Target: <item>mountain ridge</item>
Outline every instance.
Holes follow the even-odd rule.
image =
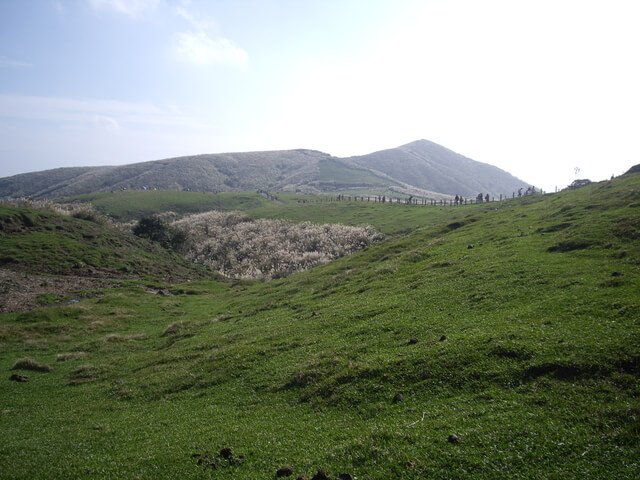
[[[316,150],[304,149],[204,154],[148,161],[118,166],[66,167],[0,178],[0,198],[30,197],[36,199],[59,198],[89,193],[129,189],[155,188],[163,190],[185,190],[213,192],[263,190],[311,193],[338,193],[398,196],[415,196],[438,199],[451,197],[455,195],[474,196],[481,192],[493,195],[509,195],[527,184],[497,167],[470,159],[428,140],[419,140],[402,146],[365,155],[341,158]]]

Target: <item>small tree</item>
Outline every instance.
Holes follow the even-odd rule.
[[[186,232],[170,226],[157,216],[142,217],[133,228],[133,233],[137,236],[151,240],[160,244],[165,248],[176,251],[180,251],[187,241],[188,237]]]

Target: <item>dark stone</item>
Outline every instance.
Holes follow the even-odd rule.
[[[447,441],[451,443],[458,444],[460,441],[459,437],[457,435],[453,434],[452,434],[448,437]]]
[[[10,380],[16,381],[19,382],[27,382],[29,381],[29,377],[23,375],[13,374],[12,374],[10,378]]]
[[[319,469],[316,474],[316,475],[313,476],[311,480],[331,480],[329,476],[325,470]]]
[[[416,337],[412,337],[408,342],[408,344],[413,345],[411,344],[416,344],[418,343],[418,339]]]
[[[231,447],[226,447],[222,449],[221,450],[219,455],[223,458],[228,460],[233,458],[233,451]]]
[[[289,466],[287,466],[281,468],[277,470],[276,475],[277,477],[281,477],[290,476],[293,474],[293,467]]]
[[[398,394],[395,394],[392,401],[394,402],[392,403],[397,403],[402,401],[403,399],[403,395],[400,393],[396,393]]]

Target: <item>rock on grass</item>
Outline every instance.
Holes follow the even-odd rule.
[[[293,467],[289,466],[288,466],[277,469],[276,476],[280,478],[281,477],[291,476],[293,473]]]
[[[329,476],[325,470],[319,469],[316,474],[312,478],[312,480],[331,480]]]
[[[233,452],[233,451],[231,447],[226,447],[222,449],[221,449],[219,454],[223,459],[227,459],[228,460],[234,457]]]
[[[457,435],[453,434],[452,434],[448,437],[447,441],[451,443],[456,444],[460,443],[460,439]]]

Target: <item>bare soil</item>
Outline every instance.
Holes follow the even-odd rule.
[[[71,300],[85,298],[91,295],[86,291],[108,288],[120,287],[119,279],[109,278],[97,275],[92,277],[67,275],[63,276],[47,275],[40,274],[32,275],[17,271],[0,268],[0,313],[9,313],[26,311],[45,306],[37,300],[39,295],[50,294]]]

